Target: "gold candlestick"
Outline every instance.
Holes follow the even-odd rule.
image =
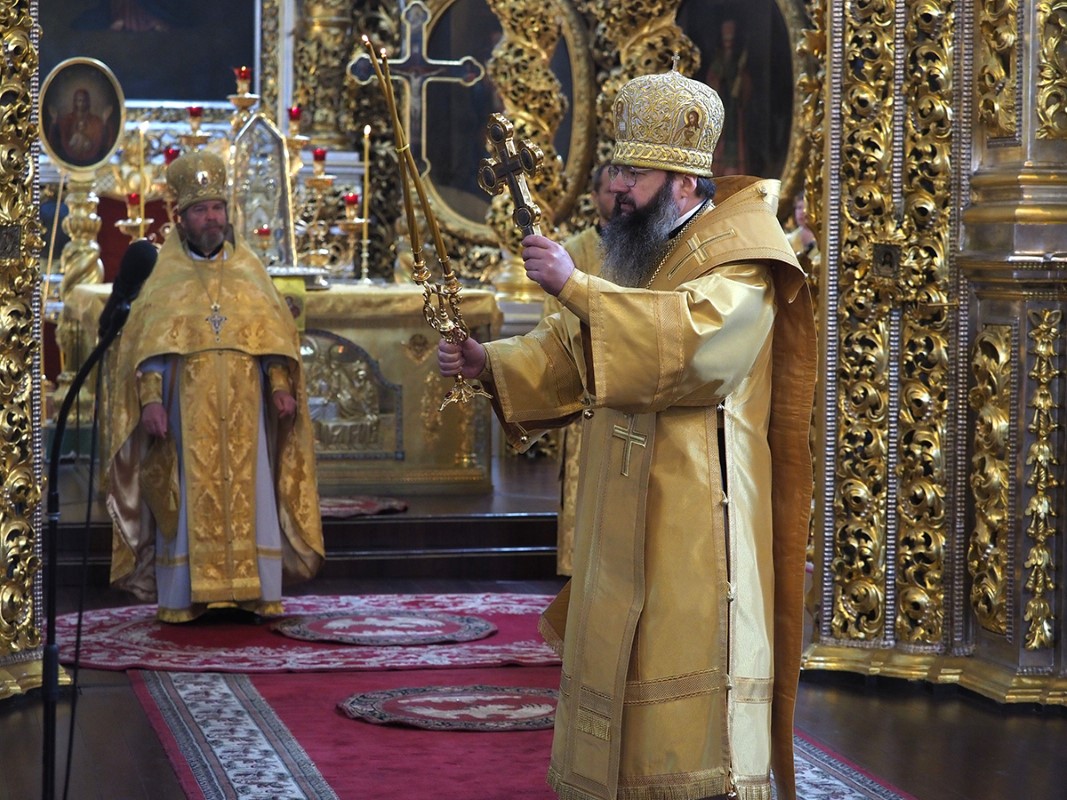
[[[371,127],[369,124],[364,126],[364,135],[363,139],[364,147],[363,196],[362,215],[363,219],[362,236],[362,245],[365,253],[367,249],[369,236],[368,226],[369,222],[370,180],[369,174],[370,170],[370,133]]]
[[[404,130],[399,117],[385,50],[381,51],[381,60],[370,46],[369,37],[363,35],[362,40],[367,47],[372,65],[379,80],[393,123],[413,256],[413,279],[423,289],[424,305],[424,318],[448,343],[459,344],[469,338],[469,331],[460,311],[460,283],[450,265],[450,260],[436,219],[431,208]],[[431,233],[443,274],[444,284],[429,282],[430,274],[423,261],[408,184],[409,177],[414,187]],[[468,383],[461,375],[455,375],[453,386],[446,395],[439,410],[453,403],[468,403],[476,396],[491,397],[482,387]]]
[[[139,231],[139,238],[144,238],[146,233],[145,226],[145,219],[146,215],[145,210],[147,187],[145,164],[146,162],[146,133],[148,126],[148,122],[144,121],[138,126],[139,136],[139,161],[140,193],[139,214],[138,218],[141,223]]]

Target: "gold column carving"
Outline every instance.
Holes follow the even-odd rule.
[[[902,101],[908,112],[903,115],[904,155],[902,167],[903,206],[900,227],[902,238],[900,282],[903,288],[900,401],[899,533],[897,545],[896,586],[898,596],[895,634],[901,642],[941,647],[945,614],[946,486],[948,479],[943,451],[949,419],[948,392],[950,341],[955,305],[950,303],[949,256],[951,245],[952,178],[951,163],[953,108],[952,63],[954,21],[951,10],[925,0],[905,0]]]
[[[1067,14],[1067,0],[1041,0],[1037,4],[1037,23],[1036,34],[1039,44],[1039,65],[1036,89],[1036,111],[1039,122],[1036,134],[1037,139],[1067,139],[1067,68],[1062,53],[1064,46],[1064,18]]]
[[[970,604],[976,619],[984,629],[1004,636],[1008,630],[1008,561],[1011,543],[1012,517],[1010,498],[1012,473],[1009,457],[1011,426],[1011,400],[1014,360],[1012,328],[1007,325],[987,325],[977,336],[974,344],[971,365],[975,382],[969,393],[969,402],[976,419],[972,450],[970,483],[975,512],[975,523],[968,542],[967,555],[968,570],[971,577]]]
[[[301,132],[309,137],[313,143],[329,147],[342,147],[348,144],[347,138],[342,132],[340,117],[345,84],[345,67],[353,48],[351,20],[349,14],[350,0],[310,0],[304,4],[304,17],[299,27],[301,35],[296,42],[294,57],[294,76],[297,82],[294,88],[294,100],[305,111],[301,119]]]
[[[560,83],[550,68],[550,59],[561,34],[561,24],[554,4],[533,5],[517,0],[488,0],[488,5],[501,23],[503,34],[487,66],[487,74],[500,96],[505,115],[515,126],[514,138],[519,141],[528,140],[540,146],[545,155],[538,173],[531,179],[529,188],[534,201],[541,209],[552,209],[564,190],[562,179],[562,160],[552,144],[557,129],[567,109],[567,102]],[[486,220],[508,255],[492,282],[499,294],[512,301],[529,302],[545,297],[543,291],[526,276],[520,258],[522,234],[512,219],[514,204],[509,193],[504,192],[492,198]]]
[[[982,0],[978,7],[978,34],[976,38],[977,62],[975,69],[975,89],[978,115],[992,138],[1005,138],[1014,136],[1017,131],[1016,93],[1018,86],[1016,77],[1018,61],[1018,40],[1016,31],[1018,7],[1017,0]]]
[[[1058,489],[1064,484],[1056,475],[1061,462],[1057,455],[1055,433],[1064,427],[1057,414],[1063,405],[1055,400],[1057,379],[1064,373],[1055,366],[1058,360],[1056,344],[1062,335],[1062,310],[1048,308],[1029,313],[1032,367],[1028,373],[1035,386],[1027,404],[1033,411],[1028,428],[1035,438],[1028,448],[1026,462],[1030,470],[1025,483],[1032,492],[1025,506],[1025,515],[1030,518],[1026,532],[1032,543],[1023,565],[1028,575],[1025,586],[1031,594],[1026,603],[1024,619],[1029,624],[1025,639],[1025,647],[1029,650],[1048,649],[1055,644],[1054,625],[1056,618],[1052,609],[1056,584],[1056,566],[1053,554],[1053,540],[1057,532],[1056,526]]]
[[[61,225],[69,240],[61,252],[60,267],[62,277],[60,285],[60,299],[65,305],[74,288],[83,284],[90,285],[102,283],[104,270],[99,243],[96,239],[102,223],[97,213],[99,199],[94,189],[94,181],[84,176],[74,175],[63,200],[69,212]],[[55,398],[57,407],[62,401],[77,371],[88,354],[80,351],[83,343],[94,341],[93,331],[86,334],[75,327],[74,323],[61,317],[56,327],[56,339],[61,358]],[[88,403],[91,392],[86,386],[83,391]]]
[[[37,4],[5,2],[2,10],[5,59],[0,63],[5,98],[0,117],[0,136],[6,144],[0,164],[0,275],[0,317],[5,334],[0,341],[0,413],[4,421],[0,434],[0,572],[0,699],[41,686],[41,624],[43,613],[40,579],[42,514],[40,504],[42,488],[41,395],[40,368],[41,307],[40,272],[37,258],[43,244],[40,230],[34,147],[38,132],[36,117],[39,26],[33,15]]]
[[[830,211],[841,216],[840,283],[825,290],[840,292],[837,380],[839,384],[833,502],[833,532],[828,574],[833,576],[830,634],[834,639],[870,641],[884,636],[886,594],[888,489],[890,475],[887,469],[889,388],[886,367],[889,361],[890,308],[889,289],[869,280],[876,238],[891,239],[893,202],[883,189],[892,185],[894,46],[892,4],[862,4],[851,5],[843,29],[844,63],[855,66],[845,72],[841,114],[842,134],[838,179],[843,183],[844,206]]]

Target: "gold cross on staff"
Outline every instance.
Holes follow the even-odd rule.
[[[517,148],[514,139],[514,125],[501,113],[492,113],[487,124],[487,139],[495,153],[494,157],[483,159],[478,174],[478,182],[481,188],[491,196],[499,195],[507,187],[516,206],[512,216],[517,227],[521,229],[524,235],[540,234],[541,210],[533,200],[526,179],[527,175],[533,176],[544,160],[543,151],[536,145],[524,140]]]
[[[622,439],[624,443],[624,448],[623,461],[621,471],[621,475],[625,477],[629,477],[629,471],[632,448],[635,445],[646,447],[648,438],[646,434],[637,433],[634,429],[635,419],[634,415],[628,415],[628,429],[618,425],[613,426],[612,437]]]

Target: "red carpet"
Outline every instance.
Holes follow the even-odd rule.
[[[336,706],[353,693],[442,682],[442,671],[425,671],[255,675],[251,676],[132,672],[132,683],[162,741],[189,798],[242,797],[294,797],[391,800],[551,800],[554,796],[545,782],[553,731],[447,732],[372,724],[348,718]],[[513,668],[485,670],[447,670],[449,684],[487,683],[554,688],[558,685],[558,667]],[[171,684],[186,677],[210,681],[179,692]],[[243,706],[246,725],[241,725],[231,703]],[[263,776],[269,776],[270,787],[263,787]],[[234,696],[230,704],[219,695]]]
[[[551,746],[551,730],[487,733],[440,731],[372,724],[346,718],[336,704],[352,693],[440,683],[445,674],[449,683],[555,687],[558,667],[507,668],[468,670],[254,675],[132,672],[132,683],[164,745],[188,797],[195,800],[239,797],[304,798],[352,800],[551,800],[555,797],[544,782]],[[799,733],[795,739],[798,789],[800,800],[914,800]]]
[[[496,628],[495,633],[476,641],[434,644],[416,647],[401,645],[364,646],[294,639],[272,630],[270,625],[236,621],[213,621],[207,618],[183,625],[169,625],[156,621],[154,604],[88,611],[84,616],[80,663],[82,667],[109,670],[139,669],[255,673],[290,671],[319,671],[487,667],[514,664],[530,666],[558,664],[558,659],[536,631],[539,614],[551,599],[551,595],[497,594],[317,596],[284,598],[285,613],[294,615],[331,614],[396,610],[478,616]],[[62,664],[72,664],[77,620],[73,614],[57,618],[56,633]]]

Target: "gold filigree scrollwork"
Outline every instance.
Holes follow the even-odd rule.
[[[902,330],[900,403],[899,524],[896,581],[898,597],[895,632],[901,642],[937,645],[942,637],[945,611],[944,580],[946,533],[944,441],[948,422],[949,339],[951,330],[948,274],[952,191],[950,161],[952,141],[952,18],[941,5],[931,0],[905,0],[908,22],[904,24],[904,61],[906,69],[901,91],[908,112],[904,118],[903,205],[900,280],[904,297]]]
[[[344,146],[348,141],[341,128],[340,116],[345,83],[345,66],[353,46],[353,35],[349,9],[349,0],[310,0],[304,4],[304,13],[294,55],[294,76],[297,81],[294,91],[294,98],[304,111],[308,122],[305,127],[305,115],[301,117],[302,133],[310,137],[313,143],[328,146]]]
[[[831,633],[837,639],[872,640],[883,636],[885,617],[887,475],[887,435],[889,392],[885,368],[888,362],[889,305],[870,277],[874,235],[885,241],[892,240],[891,199],[884,193],[892,182],[892,102],[894,66],[893,9],[891,5],[861,2],[849,5],[843,32],[844,62],[852,67],[844,73],[840,173],[842,191],[839,296],[839,392],[834,504],[834,536],[830,570],[833,575],[833,612],[830,622]]]
[[[0,325],[5,333],[0,344],[0,412],[4,420],[0,453],[0,699],[40,685],[40,671],[26,667],[41,642],[42,610],[38,605],[41,558],[40,524],[41,474],[41,390],[39,369],[40,307],[38,254],[43,246],[36,196],[33,145],[39,134],[36,118],[36,72],[38,68],[37,24],[33,16],[36,4],[8,4],[4,14],[3,104],[0,108],[0,135],[5,143],[4,157],[0,161],[0,192],[4,199],[0,219]]]
[[[1005,325],[985,326],[975,339],[971,361],[974,384],[969,393],[969,404],[975,416],[975,430],[972,449],[970,483],[975,510],[974,528],[968,542],[967,565],[972,581],[970,596],[971,607],[979,624],[986,630],[1003,635],[1008,632],[1007,570],[1011,523],[1010,494],[1011,472],[1008,453],[1011,424],[1011,386],[1013,375],[1012,327]]]
[[[550,61],[562,32],[558,12],[552,2],[538,6],[516,0],[487,0],[502,26],[503,35],[487,65],[487,74],[500,95],[505,115],[515,127],[515,140],[528,140],[541,148],[544,158],[538,173],[531,179],[530,188],[534,201],[542,209],[552,209],[564,192],[563,163],[552,143],[567,110],[568,102],[559,81],[551,70]],[[523,235],[512,220],[513,202],[507,193],[493,197],[486,220],[505,248],[512,253],[520,253]]]
[[[1039,122],[1035,135],[1039,139],[1067,139],[1067,65],[1064,61],[1062,52],[1065,45],[1064,32],[1067,27],[1067,0],[1041,0],[1037,5],[1037,21],[1036,34],[1039,45],[1039,65],[1036,98],[1036,111]]]
[[[983,0],[979,3],[977,24],[978,34],[976,38],[977,51],[974,75],[977,110],[979,118],[986,127],[990,138],[1004,138],[1014,136],[1017,130],[1016,90],[1017,86],[1017,44],[1018,0]]]
[[[824,193],[823,180],[823,171],[825,164],[823,122],[825,118],[825,101],[823,89],[826,79],[827,36],[825,28],[826,8],[824,0],[810,0],[807,4],[810,27],[806,29],[798,44],[797,49],[804,68],[797,79],[797,97],[799,101],[799,114],[795,114],[797,124],[807,139],[806,158],[803,168],[803,186],[805,194],[805,209],[809,219],[809,224],[815,231],[823,228],[822,207]],[[820,283],[820,276],[814,273],[810,277],[816,294]]]
[[[1060,462],[1054,440],[1055,433],[1063,427],[1058,418],[1058,412],[1062,406],[1054,400],[1053,387],[1063,371],[1054,366],[1058,356],[1056,345],[1062,334],[1062,312],[1057,309],[1046,309],[1029,313],[1032,365],[1028,374],[1035,387],[1028,406],[1034,410],[1028,428],[1035,437],[1027,452],[1026,462],[1030,469],[1026,481],[1032,492],[1025,506],[1025,515],[1030,518],[1026,533],[1033,542],[1023,564],[1030,571],[1025,585],[1030,594],[1023,617],[1029,624],[1025,639],[1025,649],[1034,650],[1053,647],[1055,637],[1054,630],[1055,616],[1052,609],[1053,595],[1056,585],[1056,570],[1052,540],[1056,533],[1056,490],[1063,484],[1056,476]]]

